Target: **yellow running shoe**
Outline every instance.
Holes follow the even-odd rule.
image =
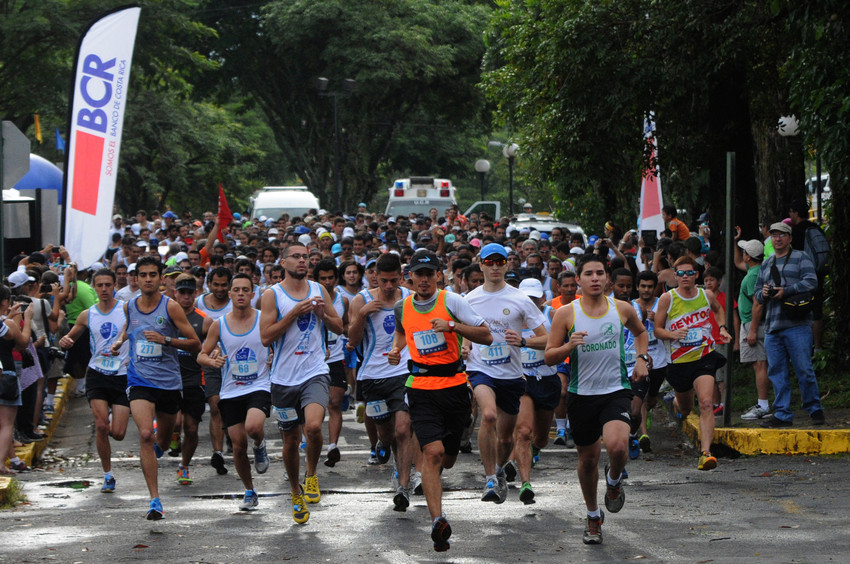
[[[306,477],[303,489],[303,494],[304,500],[308,503],[318,503],[321,499],[321,493],[319,487],[318,477],[315,475]]]
[[[305,524],[309,519],[310,514],[304,501],[303,489],[298,495],[291,494],[292,508],[292,512],[294,521],[299,524]]]
[[[711,470],[717,467],[717,459],[708,452],[703,452],[700,457],[698,467],[699,470]]]

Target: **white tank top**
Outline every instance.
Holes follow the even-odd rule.
[[[126,318],[123,301],[118,300],[111,310],[105,314],[101,313],[96,304],[89,308],[88,318],[91,358],[88,367],[104,375],[126,375],[128,359],[129,344],[126,340],[120,348],[118,356],[111,356],[110,347],[126,325]]]
[[[326,333],[327,340],[327,344],[329,351],[328,363],[340,361],[344,359],[344,348],[346,343],[342,335],[337,335],[328,329]],[[345,309],[342,295],[338,288],[333,303],[333,307],[341,319],[344,315]]]
[[[597,318],[588,316],[581,307],[580,298],[567,305],[573,308],[575,322],[565,338],[569,339],[573,332],[587,331],[583,344],[579,345],[570,356],[571,371],[569,385],[569,392],[580,395],[603,395],[630,388],[625,360],[623,325],[617,312],[614,300],[606,296],[607,306],[606,313]]]
[[[357,374],[357,380],[383,379],[390,377],[408,374],[407,360],[411,359],[407,347],[401,348],[401,360],[397,366],[390,365],[387,356],[391,349],[395,330],[394,308],[382,308],[367,317],[362,340],[363,352],[363,362]],[[374,300],[369,290],[364,290],[359,293],[364,299],[364,305]],[[402,300],[412,293],[406,287],[400,286]]]
[[[232,311],[232,304],[229,299],[223,308],[213,309],[206,304],[205,299],[211,293],[205,293],[198,297],[196,301],[196,307],[210,318],[216,320],[219,318]]]
[[[323,335],[324,329],[323,322],[311,312],[300,316],[272,345],[274,358],[271,370],[271,382],[279,385],[288,386],[298,385],[317,375],[330,373],[326,363]],[[279,283],[272,287],[278,313],[277,320],[281,319],[302,300],[295,300],[287,294]],[[322,287],[316,282],[308,281],[309,289],[308,298],[323,298]]]
[[[222,378],[220,398],[225,399],[242,396],[257,391],[270,391],[268,356],[268,347],[263,346],[261,341],[259,323],[259,312],[252,308],[255,318],[251,328],[247,333],[239,334],[233,333],[227,323],[226,317],[219,318],[219,345],[223,355],[227,356],[225,364],[222,368]]]
[[[557,366],[550,366],[545,363],[544,358],[544,350],[533,349],[528,347],[523,347],[521,350],[521,358],[523,369],[523,374],[529,377],[535,377],[540,378],[557,374]],[[544,306],[543,312],[544,320],[544,327],[548,334],[551,330],[551,319],[554,312],[552,306]],[[522,338],[529,339],[536,336],[534,331],[524,327],[522,333]]]

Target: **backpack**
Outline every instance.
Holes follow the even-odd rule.
[[[828,241],[820,226],[814,225],[806,230],[805,235],[804,249],[810,256],[814,264],[816,272],[820,276],[825,276],[828,272],[828,263],[830,248]]]

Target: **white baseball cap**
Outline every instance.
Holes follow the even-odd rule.
[[[544,293],[543,287],[540,281],[534,278],[526,278],[520,282],[519,289],[530,297],[535,298],[543,297]]]

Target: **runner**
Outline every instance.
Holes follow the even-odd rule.
[[[222,379],[220,406],[223,422],[233,443],[234,466],[245,488],[245,494],[239,509],[243,511],[257,510],[258,496],[254,488],[250,464],[247,454],[247,438],[253,439],[254,464],[258,474],[264,474],[269,468],[269,459],[264,438],[264,424],[269,415],[271,403],[268,348],[262,344],[260,336],[260,313],[250,305],[254,294],[254,285],[249,274],[239,273],[232,278],[230,293],[232,310],[212,324],[198,359],[200,364],[221,369]]]
[[[409,504],[408,488],[412,458],[410,417],[405,399],[405,383],[408,375],[406,363],[410,358],[407,349],[401,351],[402,366],[388,364],[388,354],[392,347],[395,324],[394,304],[410,295],[410,291],[400,286],[402,279],[401,263],[397,254],[388,253],[378,257],[377,266],[378,289],[360,291],[351,304],[351,322],[349,328],[349,341],[354,348],[363,343],[363,361],[358,374],[358,386],[362,386],[363,395],[366,402],[366,416],[374,421],[377,426],[379,440],[376,446],[376,456],[380,464],[387,463],[392,452],[395,458],[395,466],[393,470],[394,502],[394,511],[405,511]]]
[[[437,277],[441,266],[437,254],[424,250],[415,253],[410,262],[410,275],[414,282],[415,293],[394,305],[396,320],[393,344],[387,358],[390,365],[398,365],[402,358],[402,349],[407,348],[411,359],[408,364],[407,395],[412,425],[423,454],[422,483],[432,523],[431,537],[436,551],[447,551],[452,530],[442,510],[442,495],[441,472],[454,466],[459,450],[461,436],[470,416],[471,399],[460,351],[460,339],[484,345],[492,344],[492,336],[483,319],[460,296],[437,290]]]
[[[137,264],[138,278],[142,294],[124,306],[127,324],[119,339],[112,343],[111,354],[117,357],[124,341],[129,340],[129,364],[127,370],[127,391],[132,417],[139,430],[141,466],[151,497],[147,520],[157,520],[165,517],[159,496],[157,477],[157,461],[170,443],[176,415],[179,410],[181,382],[177,357],[177,349],[193,352],[199,350],[200,342],[179,304],[160,294],[163,265],[156,257],[142,257]],[[157,422],[157,432],[153,430],[154,418]]]
[[[178,358],[183,386],[180,404],[180,415],[175,433],[179,439],[181,429],[183,434],[183,441],[179,451],[181,462],[178,467],[178,484],[187,485],[193,483],[189,473],[189,466],[198,445],[198,428],[204,414],[206,405],[205,390],[203,386],[203,372],[196,353],[178,350]],[[195,277],[190,274],[180,274],[175,281],[175,299],[182,309],[199,340],[203,339],[209,330],[212,320],[195,307],[197,284]]]
[[[209,464],[214,467],[219,475],[228,474],[223,454],[224,442],[224,437],[222,421],[218,405],[222,378],[220,370],[214,367],[208,367],[203,373],[206,400],[210,407],[210,420],[209,429],[213,452]],[[198,297],[196,301],[196,308],[213,321],[228,313],[232,308],[228,292],[232,276],[232,271],[222,265],[211,270],[207,277],[207,283],[210,291]]]
[[[674,412],[679,417],[686,417],[692,411],[695,392],[699,402],[701,455],[698,464],[698,470],[710,470],[716,468],[717,461],[710,451],[715,425],[715,420],[713,404],[716,371],[725,365],[726,359],[714,351],[709,312],[713,311],[720,328],[720,334],[724,344],[732,340],[726,326],[726,316],[723,308],[717,301],[713,293],[696,286],[697,269],[692,258],[682,256],[673,264],[679,287],[662,294],[658,305],[655,332],[659,338],[670,341],[671,362],[668,366],[667,378],[675,393],[673,404]]]
[[[537,306],[521,291],[508,285],[504,278],[507,261],[507,249],[496,243],[490,243],[481,249],[480,258],[485,281],[483,285],[470,292],[465,298],[475,311],[484,318],[493,335],[493,341],[491,345],[471,347],[467,363],[470,383],[481,414],[481,423],[478,436],[478,443],[485,474],[485,485],[482,501],[504,502],[507,496],[507,481],[502,467],[507,461],[513,446],[513,435],[521,398],[525,391],[526,384],[522,374],[520,347],[545,345],[547,337],[543,316]],[[527,341],[521,335],[524,323],[536,335]]]
[[[91,355],[86,374],[86,395],[95,420],[96,446],[104,473],[104,482],[100,492],[113,493],[116,486],[116,480],[112,472],[110,436],[117,441],[122,441],[126,433],[130,412],[126,391],[127,385],[127,365],[128,347],[123,345],[118,355],[113,356],[110,349],[114,341],[126,323],[124,303],[113,298],[115,275],[110,269],[103,268],[94,272],[93,283],[99,302],[79,314],[76,323],[69,333],[60,339],[59,345],[64,349],[71,349],[76,341],[88,327]]]
[[[569,424],[566,404],[570,367],[567,358],[566,361],[558,364],[557,372],[561,382],[561,399],[555,410],[556,436],[553,441],[555,445],[565,446],[570,449],[576,447]],[[560,295],[546,303],[556,310],[573,301],[576,297],[578,286],[575,270],[565,270],[558,275]],[[575,264],[567,263],[572,269]],[[563,244],[569,246],[568,242]]]
[[[520,407],[514,434],[514,447],[511,458],[505,468],[507,481],[512,482],[518,471],[522,482],[518,498],[526,505],[535,503],[535,495],[530,482],[531,469],[539,460],[539,452],[548,444],[549,430],[553,421],[554,411],[560,402],[561,392],[561,383],[556,367],[546,365],[543,358],[544,343],[533,348],[529,346],[522,348],[522,366],[526,381],[526,390],[520,401]],[[535,304],[543,312],[544,326],[547,332],[551,329],[551,320],[555,310],[550,306],[544,305],[546,300],[544,288],[539,280],[529,278],[520,282],[520,288]],[[522,335],[527,341],[532,341],[535,335],[530,329],[524,327]]]
[[[260,323],[263,346],[272,346],[274,355],[270,373],[272,402],[283,441],[283,460],[290,484],[293,518],[298,523],[306,523],[309,518],[309,511],[304,503],[319,503],[321,496],[316,469],[322,445],[322,424],[329,395],[329,370],[326,363],[323,339],[325,329],[337,334],[343,333],[342,321],[333,307],[324,307],[332,302],[327,292],[320,284],[306,280],[309,255],[305,246],[293,243],[284,252],[285,279],[263,294]],[[301,426],[306,437],[306,475],[303,488],[299,481],[299,443],[301,436]]]
[[[337,290],[338,272],[334,259],[323,259],[314,268],[314,279],[320,283],[328,292],[334,308],[342,320],[344,332],[339,335],[328,331],[326,337],[326,344],[328,351],[326,360],[331,377],[329,391],[328,416],[329,441],[325,466],[332,467],[340,460],[341,456],[337,443],[341,432],[342,424],[342,409],[343,399],[348,387],[344,366],[345,346],[344,334],[348,329],[348,316],[349,300]]]
[[[634,371],[634,379],[639,382],[648,375],[647,335],[634,309],[628,304],[617,302],[603,294],[608,279],[604,257],[589,253],[577,261],[577,271],[582,290],[582,297],[556,311],[544,357],[547,364],[556,364],[569,355],[571,368],[568,402],[568,412],[579,457],[577,472],[587,510],[587,522],[583,537],[584,544],[601,544],[604,515],[597,503],[598,464],[601,454],[601,444],[604,440],[609,461],[605,468],[606,485],[605,506],[611,513],[619,512],[625,501],[622,482],[622,473],[626,465],[632,395],[626,369],[623,348],[623,325],[635,336],[638,359]]]
[[[655,334],[655,321],[659,300],[655,295],[655,291],[658,281],[657,275],[651,271],[647,270],[638,273],[638,299],[633,300],[632,304],[643,320],[648,336],[648,351],[651,366],[647,380],[646,394],[641,406],[641,415],[638,433],[638,444],[643,453],[651,452],[651,440],[648,432],[652,408],[656,405],[660,388],[666,377],[668,361],[668,353],[666,348]],[[643,383],[637,383],[635,388],[640,388]],[[637,397],[638,389],[633,389]],[[634,412],[634,401],[632,413]]]

